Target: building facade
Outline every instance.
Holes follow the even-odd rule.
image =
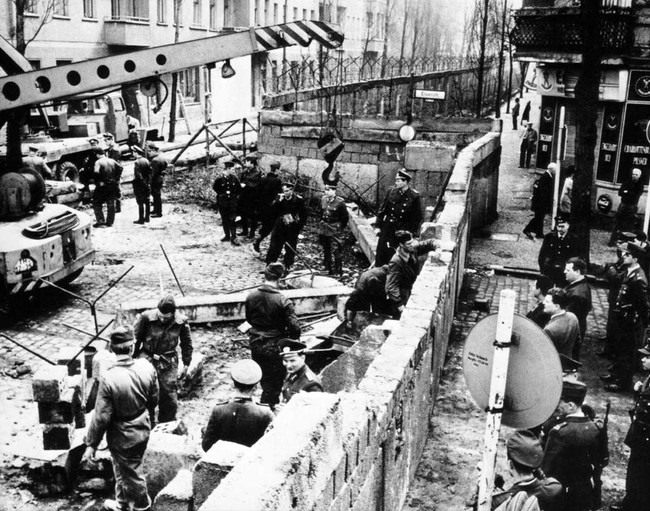
[[[621,183],[630,176],[632,168],[640,168],[643,172],[643,180],[647,185],[650,174],[650,8],[644,0],[594,0],[600,2],[599,27],[601,46],[601,74],[599,91],[598,138],[595,155],[594,190],[593,194],[594,208],[604,213],[613,213],[619,205],[617,190]],[[580,73],[582,45],[580,2],[565,0],[523,0],[522,8],[515,13],[515,27],[510,37],[516,47],[515,59],[536,68],[534,86],[542,99],[538,118],[530,117],[539,131],[536,161],[537,168],[543,168],[556,159],[559,136],[560,109],[565,108],[566,152],[562,164],[566,166],[574,162],[575,129],[575,112],[580,107],[575,100],[575,89]],[[645,210],[645,196],[639,203],[640,213]]]

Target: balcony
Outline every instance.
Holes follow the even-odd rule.
[[[579,7],[565,7],[563,8],[526,8],[518,10],[515,14],[515,27],[511,33],[511,39],[516,48],[518,54],[535,53],[565,53],[582,54],[581,18]],[[624,55],[629,51],[633,40],[633,16],[631,8],[619,7],[605,7],[601,9],[600,28],[602,51],[604,55]]]
[[[148,18],[125,17],[113,17],[104,19],[104,36],[106,44],[111,45],[135,47],[149,47],[151,44],[151,32],[150,23]]]

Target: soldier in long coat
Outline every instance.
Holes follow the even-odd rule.
[[[282,193],[274,203],[273,208],[273,215],[275,221],[266,258],[266,264],[275,263],[284,249],[283,260],[286,272],[290,269],[295,259],[295,253],[297,249],[298,237],[307,220],[307,213],[304,199],[294,192],[294,182],[287,181],[282,184]]]
[[[241,191],[238,207],[241,218],[242,231],[241,235],[246,236],[252,239],[255,238],[255,232],[257,228],[260,203],[260,186],[262,175],[257,164],[257,157],[248,155],[244,160],[244,167],[240,175]]]
[[[150,194],[151,169],[149,160],[143,156],[139,156],[134,163],[134,177],[132,183],[134,196],[138,207],[138,218],[134,223],[139,224],[143,224],[150,221],[150,202],[149,198]]]
[[[280,162],[272,162],[268,173],[262,177],[259,187],[259,216],[261,223],[261,228],[259,234],[254,240],[253,247],[256,252],[260,252],[260,243],[272,232],[275,219],[273,215],[273,204],[282,190],[282,183],[280,177],[276,174],[280,167]]]
[[[395,186],[389,192],[377,215],[376,227],[379,231],[375,260],[375,266],[380,266],[388,263],[395,252],[398,244],[394,234],[399,230],[406,230],[417,237],[422,219],[422,205],[419,193],[410,187],[411,175],[402,168],[395,177]]]
[[[177,311],[175,301],[172,295],[167,295],[160,299],[157,308],[145,311],[136,318],[134,329],[136,341],[135,356],[148,359],[156,369],[160,388],[160,396],[158,422],[168,422],[176,419],[177,407],[177,379],[185,374],[178,374],[178,354],[177,349],[180,344],[182,362],[184,372],[190,364],[193,350],[190,329],[187,319],[184,315]],[[155,413],[152,409],[152,419]]]
[[[336,196],[336,185],[325,185],[325,195],[321,198],[320,207],[319,241],[323,248],[324,265],[329,275],[340,275],[342,272],[342,257],[344,237],[344,230],[348,223],[349,217],[346,205],[342,198]]]
[[[95,189],[93,195],[93,208],[96,222],[93,227],[109,227],[113,225],[115,216],[115,201],[117,198],[118,167],[116,162],[105,155],[103,149],[98,147],[94,149],[97,156],[95,164],[94,173]],[[106,203],[107,214],[104,218],[103,207]]]
[[[217,204],[221,217],[224,236],[221,240],[223,242],[229,241],[236,246],[240,244],[237,238],[236,226],[235,222],[241,188],[240,182],[234,173],[234,161],[225,161],[223,171],[218,175],[213,184],[213,188],[217,197]]]
[[[167,162],[164,156],[160,151],[157,145],[153,144],[149,144],[148,149],[151,156],[150,165],[151,163],[151,193],[153,204],[151,217],[156,218],[162,217],[162,190],[164,182],[164,176],[167,166]]]
[[[569,230],[569,223],[567,218],[559,215],[556,218],[556,229],[545,236],[538,257],[538,261],[541,273],[550,277],[555,286],[562,287],[566,286],[566,280],[564,272],[566,263],[570,258],[579,256],[577,238]]]
[[[107,371],[99,385],[94,413],[84,441],[87,446],[83,457],[86,461],[94,459],[96,450],[106,432],[107,445],[112,456],[115,479],[115,500],[107,500],[104,504],[104,509],[115,510],[129,509],[132,503],[134,511],[145,511],[150,509],[151,501],[148,495],[146,482],[142,469],[142,461],[147,445],[152,425],[150,410],[156,407],[158,399],[158,386],[155,368],[144,359],[134,360],[131,356],[134,344],[133,332],[127,328],[119,327],[110,334],[110,348],[117,356],[117,364]]]

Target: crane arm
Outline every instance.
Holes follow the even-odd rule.
[[[94,90],[135,83],[161,75],[229,59],[299,44],[306,47],[313,39],[329,49],[339,47],[343,41],[343,35],[334,24],[318,21],[303,20],[266,27],[252,27],[248,30],[161,46],[42,69],[0,78],[0,112],[19,107],[42,103]]]

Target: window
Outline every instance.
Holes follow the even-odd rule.
[[[199,101],[200,71],[200,67],[194,67],[196,68],[186,69],[179,73],[180,87],[181,92],[187,100],[195,102]]]
[[[41,61],[39,60],[30,60],[32,59],[28,60],[33,70],[37,70],[41,69]]]
[[[69,9],[68,0],[56,0],[53,5],[53,14],[61,16],[69,16]]]
[[[278,22],[278,4],[276,3],[274,3],[273,8],[273,24],[277,24]]]
[[[120,18],[121,10],[120,1],[118,0],[111,0],[111,17],[114,19],[118,19]]]
[[[95,0],[83,0],[83,16],[86,18],[94,18],[96,17],[95,12]]]
[[[209,28],[212,30],[217,30],[218,25],[217,24],[217,9],[216,0],[210,0],[209,7]]]
[[[183,21],[182,0],[174,0],[173,4],[174,8],[174,23],[178,25],[183,25]]]
[[[223,13],[223,25],[228,27],[232,26],[231,20],[230,17],[230,9],[229,0],[224,0]]]
[[[311,20],[315,20],[316,19],[315,10],[311,10],[310,13],[310,18]]]
[[[302,18],[303,20],[307,20],[308,19],[307,14],[309,12],[305,9],[303,9],[302,12]]]
[[[58,67],[64,65],[66,65],[72,63],[72,59],[56,59],[56,66]]]
[[[293,21],[297,20],[298,18],[298,8],[294,7],[293,10]]]
[[[367,12],[366,15],[366,26],[368,35],[373,33],[373,13],[371,12]]]
[[[337,16],[336,23],[343,25],[344,23],[345,18],[346,14],[346,8],[344,7],[337,7]]]
[[[202,9],[201,0],[193,0],[193,25],[198,26],[200,26],[202,22],[202,15],[201,11]]]
[[[25,0],[25,12],[28,13],[36,14],[38,11],[38,0]]]
[[[157,0],[157,22],[163,24],[167,23],[167,0]]]
[[[268,24],[269,16],[269,0],[264,0],[264,10],[263,17],[264,15],[263,23],[261,24],[266,25]]]

